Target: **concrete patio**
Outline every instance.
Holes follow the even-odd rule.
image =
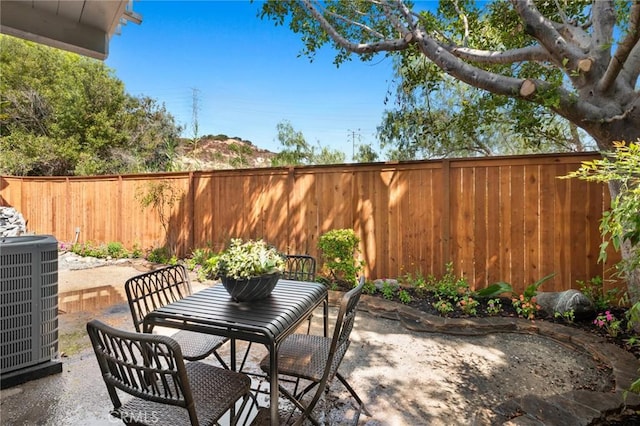
[[[591,424],[609,413],[619,411],[624,407],[623,392],[637,375],[639,363],[632,355],[590,334],[554,324],[509,318],[479,319],[446,319],[430,316],[410,308],[374,297],[363,296],[350,347],[341,370],[364,400],[372,416],[361,415],[359,425],[435,425],[534,424]],[[70,355],[61,357],[64,372],[2,390],[0,415],[3,425],[111,425],[119,422],[109,415],[110,402],[83,326],[91,318],[98,318],[114,326],[132,330],[131,319],[122,288],[126,279],[143,271],[139,265],[125,264],[80,270],[59,270],[61,350]],[[352,424],[355,410],[348,393],[337,381],[317,410],[326,425]],[[264,355],[264,350],[254,345],[251,355],[253,365]],[[640,406],[640,399],[632,394],[625,402],[632,406]],[[194,292],[213,283],[194,283]],[[560,381],[548,376],[549,371],[556,371]],[[607,374],[600,371],[603,364],[611,368]],[[227,348],[221,354],[228,357]]]

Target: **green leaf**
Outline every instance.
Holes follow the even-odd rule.
[[[489,298],[497,296],[504,293],[513,293],[513,288],[509,283],[503,282],[498,282],[476,292],[479,297],[484,297]]]

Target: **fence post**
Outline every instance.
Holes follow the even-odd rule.
[[[442,189],[443,199],[442,222],[442,256],[444,265],[448,264],[451,260],[450,240],[451,238],[451,172],[450,167],[451,161],[448,159],[442,159]]]
[[[185,255],[194,249],[195,234],[195,225],[194,227],[195,219],[195,200],[194,179],[195,179],[193,171],[190,171],[188,177],[188,192],[187,197],[188,203],[187,207],[188,227],[186,247],[184,247]]]
[[[118,219],[118,223],[123,224],[125,216],[123,205],[124,205],[123,198],[123,177],[119,173],[117,183],[118,184],[117,191],[117,199],[116,201],[117,205]],[[117,226],[117,237],[116,241],[120,242],[124,242],[123,226]]]

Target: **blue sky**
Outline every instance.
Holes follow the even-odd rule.
[[[347,161],[351,160],[354,135],[357,142],[378,147],[375,134],[384,110],[390,108],[383,103],[393,76],[391,59],[382,57],[372,62],[362,62],[356,57],[338,68],[333,64],[334,50],[324,49],[311,63],[307,57],[298,57],[302,44],[300,37],[285,27],[276,27],[272,22],[258,18],[260,3],[244,1],[159,1],[143,0],[134,2],[133,8],[144,19],[140,25],[129,23],[122,28],[121,34],[112,37],[106,63],[124,83],[128,94],[149,96],[163,103],[180,124],[186,127],[184,136],[193,137],[193,92],[197,89],[199,134],[224,134],[249,140],[259,147],[275,151],[280,150],[276,127],[279,122],[289,121],[295,130],[302,132],[307,142],[344,151]]]

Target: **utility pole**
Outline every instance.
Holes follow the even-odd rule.
[[[195,88],[192,88],[192,118],[193,140],[193,149],[195,150],[197,147],[199,135],[199,123],[198,119],[199,107],[199,89]]]
[[[361,140],[361,129],[353,130],[348,130],[352,143],[352,161],[356,162],[355,161],[355,156],[356,138],[357,136],[358,144],[358,146]]]

